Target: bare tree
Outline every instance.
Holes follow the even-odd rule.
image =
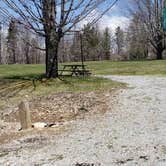
[[[122,29],[118,26],[116,29],[115,36],[115,41],[117,48],[117,53],[118,55],[122,55],[123,51],[124,43],[124,33]]]
[[[40,62],[40,50],[35,48],[39,47],[39,44],[37,38],[32,38],[31,41],[32,46],[30,50],[31,63],[34,64],[39,64]]]
[[[128,58],[131,60],[136,60],[143,59],[147,58],[148,54],[149,41],[148,40],[147,41],[148,37],[146,30],[143,25],[141,21],[140,23],[139,17],[138,15],[134,15],[127,30],[126,40],[127,50]]]
[[[22,45],[24,53],[23,51],[23,53],[25,56],[25,62],[26,64],[30,64],[32,60],[32,58],[30,56],[30,39],[31,41],[30,36],[30,32],[29,34],[28,30],[25,30],[24,37],[23,41],[24,39],[24,41]]]
[[[17,25],[16,20],[12,18],[10,21],[8,32],[7,42],[8,50],[8,55],[9,53],[8,59],[8,63],[11,64],[15,64],[16,62],[16,55],[17,39]]]
[[[10,17],[10,15],[14,16],[19,14],[20,18],[19,19],[19,23],[24,24],[26,27],[31,29],[32,31],[44,36],[45,37],[46,55],[46,75],[48,78],[53,77],[58,77],[58,47],[60,40],[66,32],[70,31],[74,26],[95,11],[95,9],[102,5],[101,10],[95,17],[94,14],[91,22],[95,22],[102,17],[103,13],[107,12],[118,0],[29,0],[27,4],[27,0],[2,0],[3,5],[0,9],[3,15]],[[11,10],[12,9],[16,14],[14,14]]]
[[[141,21],[144,25],[148,34],[148,39],[151,44],[153,47],[157,55],[156,59],[162,59],[163,57],[163,55],[162,55],[165,48],[164,33],[162,25],[162,20],[163,6],[164,0],[153,0],[155,1],[149,0],[136,0],[135,2],[137,9],[136,13],[138,14]]]

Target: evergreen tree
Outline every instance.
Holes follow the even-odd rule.
[[[111,49],[111,37],[110,32],[108,27],[106,28],[105,28],[102,39],[102,47],[104,55],[104,59],[109,60],[110,59]]]
[[[83,33],[83,42],[84,52],[87,59],[88,57],[88,60],[98,60],[99,58],[99,54],[100,42],[99,31],[96,25],[96,27],[94,26],[90,26],[92,25],[88,24],[84,26]]]

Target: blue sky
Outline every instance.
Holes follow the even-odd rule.
[[[129,25],[131,17],[129,13],[129,8],[131,4],[131,2],[134,0],[119,0],[113,8],[100,19],[98,23],[99,27],[101,30],[105,28],[105,27],[109,27],[114,33],[116,27],[120,26],[123,30],[124,29]],[[81,23],[82,25],[87,23],[90,21],[88,20],[89,19],[85,20]]]
[[[132,0],[119,0],[116,4],[109,12],[105,14],[101,20],[100,20],[98,24],[100,29],[104,29],[105,27],[109,27],[113,32],[117,26],[121,26],[120,27],[125,29],[128,25],[130,21],[130,16],[128,12],[129,4],[130,6],[131,1],[134,1]],[[87,23],[89,22],[88,18],[82,22],[81,23],[82,25]],[[110,1],[113,2],[113,0]],[[108,0],[107,3],[109,3]],[[1,3],[1,0],[0,1]]]
[[[129,8],[130,10],[133,6],[132,3],[136,0],[119,0],[116,4],[114,8],[112,10],[111,9],[109,13],[106,13],[110,16],[124,16],[129,18],[130,16],[131,18],[131,15],[129,11]]]

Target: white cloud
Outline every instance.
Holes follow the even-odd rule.
[[[111,28],[109,29],[113,32],[115,32],[115,30],[119,25],[122,29],[126,29],[129,26],[130,22],[130,18],[127,17],[122,15],[114,15],[110,14],[112,15],[104,15],[98,22],[99,28],[102,30],[106,28],[106,27]],[[100,12],[96,10],[95,11],[94,10],[92,14],[91,12],[91,15],[81,22],[80,25],[82,27],[88,23],[90,23],[92,21],[92,17],[94,17],[101,14],[98,13]],[[117,6],[115,6],[113,10],[115,11],[112,13],[116,13],[119,10]]]
[[[108,27],[114,32],[117,27],[119,26],[123,29],[127,28],[128,27],[130,22],[130,18],[128,18],[124,16],[109,16],[105,15],[99,22],[100,29],[105,29],[103,28]]]
[[[115,16],[111,15],[113,16],[104,15],[98,22],[98,27],[102,30],[106,28],[106,27],[111,28],[109,29],[113,32],[115,32],[115,30],[119,25],[122,29],[126,29],[129,25],[130,21],[130,18],[123,16],[119,16],[113,15]],[[89,22],[90,24],[91,20],[91,19],[86,18],[86,20],[83,20],[80,24],[81,28],[82,27],[88,23]]]

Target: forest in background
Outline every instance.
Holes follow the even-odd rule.
[[[103,31],[97,23],[93,25],[89,24],[85,25],[84,26],[81,31],[74,31],[66,33],[61,39],[59,46],[58,52],[58,56],[59,62],[66,62],[81,61],[81,51],[85,61],[115,60],[133,60],[156,59],[162,59],[166,58],[165,53],[165,33],[162,28],[162,14],[163,6],[159,1],[142,3],[142,0],[135,3],[137,8],[136,12],[132,12],[132,18],[130,22],[129,26],[124,29],[118,26],[113,33],[107,26]],[[0,64],[34,64],[45,63],[45,49],[44,51],[45,43],[43,37],[33,33],[20,24],[18,20],[12,18],[9,23],[8,27],[1,24],[0,31]]]

